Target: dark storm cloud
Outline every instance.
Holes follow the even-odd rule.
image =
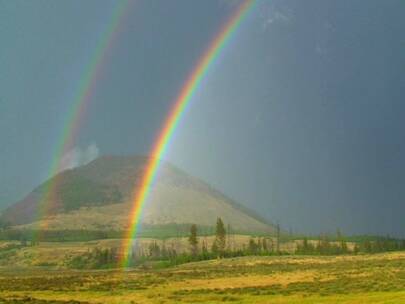
[[[405,165],[404,105],[405,61],[404,49],[405,13],[403,1],[323,1],[258,1],[256,7],[235,34],[198,90],[175,136],[167,158],[187,171],[204,179],[229,195],[288,228],[311,233],[341,229],[347,233],[371,233],[404,235]],[[0,1],[0,87],[0,203],[4,206],[22,197],[46,177],[65,117],[82,76],[115,5],[113,1],[86,1],[46,2]],[[186,77],[231,11],[235,1],[180,1],[138,1],[132,8],[105,60],[89,109],[75,144],[81,151],[95,141],[101,154],[143,154],[148,152],[171,105]]]

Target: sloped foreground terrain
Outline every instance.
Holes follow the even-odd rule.
[[[93,271],[74,271],[40,268],[0,268],[0,303],[118,303],[122,304],[137,303],[216,303],[220,302],[241,303],[405,303],[405,253],[382,254],[332,257],[297,256],[247,257],[191,263],[169,268],[159,268],[159,264],[148,267],[144,265],[142,269]]]

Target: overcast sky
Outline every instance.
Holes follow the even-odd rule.
[[[332,232],[339,228],[346,233],[373,233],[405,236],[405,1],[364,1],[277,1],[259,1],[236,32],[196,94],[176,133],[166,159],[193,175],[200,177],[228,195],[288,229],[309,233]],[[78,89],[79,83],[116,6],[116,1],[5,1],[0,2],[0,209],[23,197],[47,177],[53,152],[60,136],[66,114]],[[238,1],[217,0],[203,1],[144,1],[131,2],[107,55],[74,147],[64,159],[73,167],[104,154],[144,154],[148,152],[187,74],[234,9]]]

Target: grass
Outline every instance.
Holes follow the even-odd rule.
[[[331,257],[298,256],[262,257],[246,257],[191,263],[164,269],[144,268],[132,269],[125,271],[114,270],[82,271],[64,270],[53,267],[44,267],[0,268],[0,303],[158,303],[344,303],[405,303],[405,253],[394,252],[383,254]]]

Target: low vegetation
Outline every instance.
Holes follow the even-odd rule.
[[[278,228],[275,236],[251,236],[234,234],[231,227],[218,218],[212,235],[207,235],[196,225],[189,225],[183,237],[167,238],[140,238],[136,240],[130,256],[130,267],[126,269],[116,268],[121,257],[120,249],[123,239],[109,239],[74,242],[63,241],[55,242],[34,242],[30,239],[0,241],[0,303],[201,303],[231,302],[236,303],[360,303],[394,303],[405,302],[405,260],[405,241],[389,238],[357,238],[355,242],[349,240],[338,231],[335,236],[325,236],[295,239],[291,236],[284,236]]]
[[[7,303],[183,303],[216,303],[220,302],[243,303],[399,303],[405,302],[405,253],[394,252],[370,255],[314,256],[281,256],[243,257],[197,262],[159,269],[153,264],[139,266],[129,271],[115,270],[87,270],[83,271],[57,270],[42,268],[2,268],[0,272],[0,303]]]
[[[129,257],[129,267],[153,263],[165,267],[192,262],[222,258],[230,258],[248,256],[297,255],[317,255],[321,256],[374,253],[405,250],[405,241],[391,238],[371,237],[357,238],[355,242],[349,242],[338,230],[335,236],[322,235],[315,239],[302,238],[296,239],[289,235],[281,234],[278,227],[275,236],[256,236],[238,235],[234,233],[229,224],[226,228],[222,219],[218,218],[214,229],[209,227],[199,227],[195,225],[171,225],[172,229],[179,236],[174,238],[149,238],[141,237],[135,242]],[[122,258],[121,249],[123,232],[115,231],[99,231],[77,230],[56,231],[50,230],[40,232],[40,242],[32,237],[39,234],[35,231],[5,228],[0,230],[0,239],[5,240],[0,247],[0,265],[39,266],[53,266],[77,269],[97,269],[116,268]],[[145,227],[149,234],[166,226],[160,227]],[[50,258],[48,252],[55,252],[54,257]],[[49,241],[44,243],[43,238]],[[56,254],[60,250],[61,255]]]

